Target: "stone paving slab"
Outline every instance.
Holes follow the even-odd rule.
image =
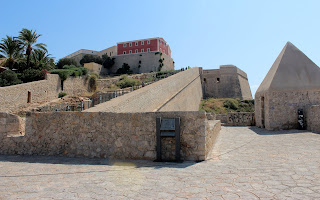
[[[295,130],[272,132],[254,127],[223,127],[208,161],[197,163],[193,162],[173,163],[156,163],[149,161],[114,161],[102,159],[91,159],[42,156],[0,156],[0,199],[247,199],[320,199],[320,135],[309,132],[303,132]]]

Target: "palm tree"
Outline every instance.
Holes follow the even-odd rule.
[[[22,51],[23,47],[21,42],[20,41],[15,39],[14,37],[6,36],[6,38],[1,39],[2,43],[0,43],[0,55],[4,57],[4,65],[9,67],[11,69],[13,68],[14,64],[22,58]]]
[[[36,49],[32,52],[31,57],[31,61],[34,65],[35,68],[40,70],[45,69],[50,70],[55,68],[54,59],[54,58],[49,56],[52,56],[45,51],[41,49]]]
[[[25,28],[21,30],[20,33],[19,37],[18,37],[23,44],[24,48],[26,52],[27,58],[27,68],[29,68],[30,62],[30,57],[33,50],[34,49],[41,49],[47,52],[46,45],[42,43],[40,43],[36,44],[37,40],[41,35],[42,34],[37,34],[36,31],[30,30]]]

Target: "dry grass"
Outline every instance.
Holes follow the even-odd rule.
[[[229,112],[254,112],[254,101],[252,100],[243,100],[227,98],[208,98],[210,99],[205,99],[201,101],[200,107],[199,110],[203,110],[207,112],[212,112],[218,114],[226,114]]]

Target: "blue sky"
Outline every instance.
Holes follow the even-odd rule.
[[[266,1],[248,0],[227,0],[223,1],[207,0],[163,0],[159,1],[143,0],[119,0],[115,1],[97,0],[86,1],[82,0],[29,1],[9,0],[1,0],[0,39],[7,35],[17,35],[22,28],[34,29],[43,35],[40,40],[48,45],[49,52],[57,59],[81,49],[101,50],[114,45],[118,42],[153,37],[163,37],[170,45],[177,69],[188,66],[199,66],[205,69],[215,69],[224,64],[234,64],[248,74],[249,81],[253,95],[286,42],[290,41],[302,51],[319,66],[320,62],[320,11],[320,0],[270,0]]]

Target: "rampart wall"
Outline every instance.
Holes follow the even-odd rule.
[[[164,111],[168,110],[173,111],[198,111],[200,103],[202,96],[202,90],[200,82],[200,75],[199,68],[193,68],[176,74],[135,91],[125,95],[96,106],[96,107],[83,111],[86,112],[119,112],[117,113],[126,112],[149,112]]]
[[[44,80],[37,81],[5,87],[0,87],[0,112],[10,112],[14,113],[19,111],[22,108],[27,106],[31,103],[43,103],[51,101],[58,98],[58,95],[61,90],[61,81],[58,75],[54,74],[47,74],[47,78]],[[81,77],[70,77],[63,82],[63,91],[67,93],[68,95],[79,96],[86,92],[88,88],[87,78],[85,76]]]
[[[26,120],[25,135],[18,137],[10,137],[9,133],[19,135],[19,128],[13,128],[11,132],[0,131],[0,154],[39,155],[59,155],[71,157],[92,157],[122,159],[147,159],[154,160],[156,157],[156,117],[169,118],[180,117],[181,121],[181,155],[184,160],[205,160],[213,146],[216,137],[220,130],[220,121],[207,121],[205,111],[198,111],[196,112],[162,112],[140,113],[117,113],[95,112],[88,113],[78,112],[28,113]],[[21,125],[18,119],[12,119],[12,115],[0,114],[0,123],[1,127],[11,126],[13,123]],[[167,152],[163,152],[163,155],[172,155],[174,151],[173,145],[169,144],[164,141],[164,146]]]
[[[251,91],[246,73],[236,67],[232,65],[222,65],[219,69],[203,70],[202,80],[204,89],[204,96],[207,98],[231,98],[248,99],[252,99]]]
[[[0,87],[0,112],[4,112],[6,111],[10,112],[14,112],[18,111],[21,107],[27,106],[29,103],[39,103],[50,101],[57,98],[60,91],[61,91],[60,86],[60,79],[58,75],[47,74],[47,79],[45,80],[37,81],[21,84],[10,86],[4,87]],[[28,95],[29,97],[29,102],[28,104]]]
[[[228,113],[227,116],[227,120],[226,124],[232,126],[253,126],[255,125],[255,121],[254,114],[253,112],[236,112],[234,113]]]
[[[161,69],[161,71],[172,70],[174,70],[174,66],[173,59],[170,57],[164,54],[160,55],[160,53],[158,52],[148,52],[150,53],[145,52],[145,53],[130,54],[114,56],[115,60],[114,59],[115,63],[112,67],[111,70],[112,73],[116,73],[117,70],[122,67],[123,63],[127,63],[130,67],[130,71],[131,70],[135,73],[142,73],[157,72],[160,64],[159,60],[164,58],[163,62],[164,66]]]

